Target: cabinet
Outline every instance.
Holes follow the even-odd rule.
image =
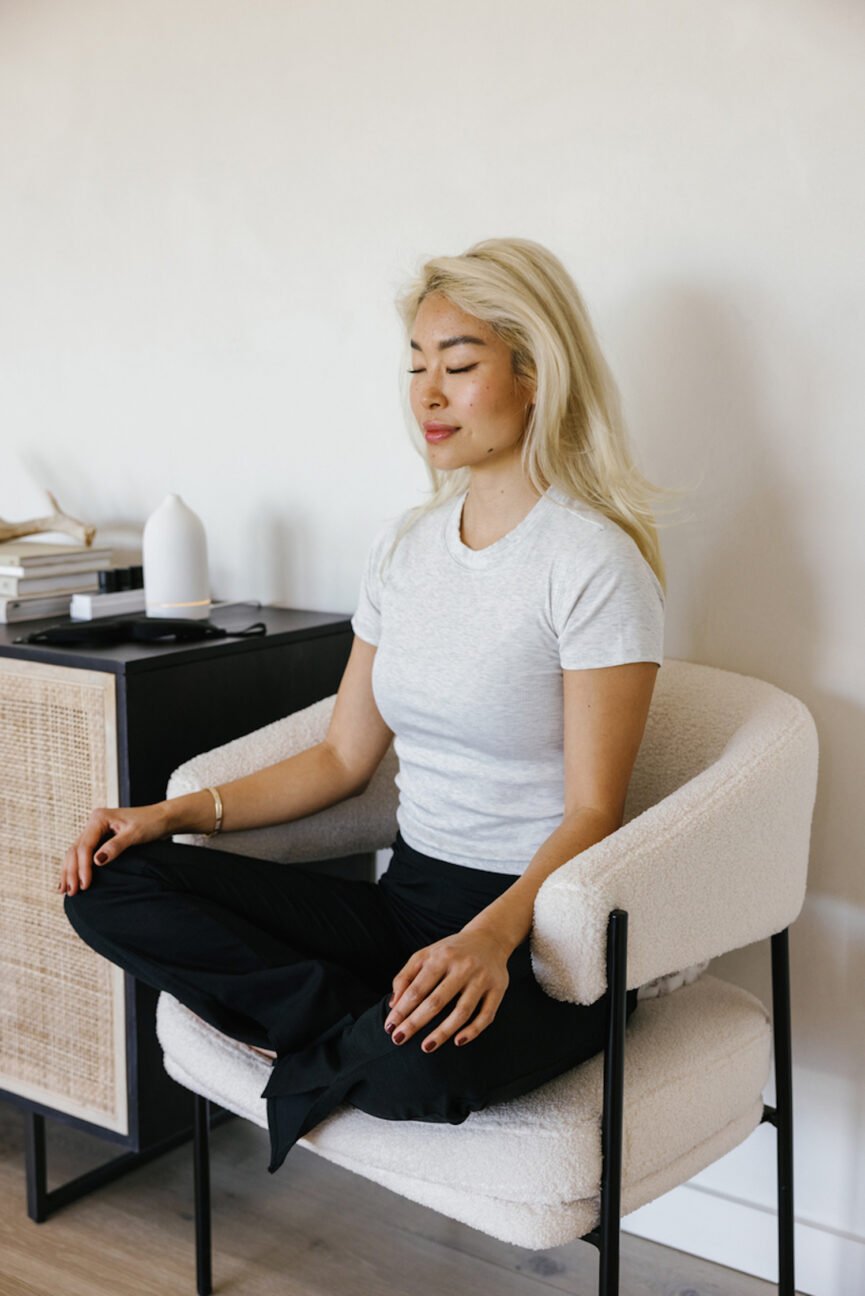
[[[57,883],[62,855],[96,804],[147,804],[163,798],[170,773],[182,762],[336,692],[351,649],[352,633],[348,616],[291,609],[234,607],[214,610],[211,620],[233,630],[264,620],[266,636],[175,645],[123,645],[67,648],[16,644],[15,639],[49,622],[0,626],[0,1096],[22,1107],[27,1119],[28,1212],[34,1220],[193,1135],[193,1095],[166,1075],[155,1030],[157,991],[101,957],[79,939],[67,921]],[[47,1193],[45,1117],[89,1130],[126,1151],[103,1167]],[[346,876],[371,876],[373,857],[362,855],[323,864]]]

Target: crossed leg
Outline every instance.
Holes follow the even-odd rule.
[[[171,993],[219,1030],[272,1060],[271,1075],[264,1090],[271,1138],[271,1173],[278,1169],[294,1142],[343,1101],[381,1119],[463,1122],[472,1111],[524,1094],[599,1052],[604,1044],[605,1004],[582,1006],[551,999],[533,978],[528,939],[514,950],[508,964],[510,982],[493,1022],[467,1045],[456,1049],[452,1037],[430,1055],[420,1044],[452,1012],[454,1000],[400,1046],[383,1030],[393,978],[411,952],[428,941],[396,923],[384,888],[376,883],[343,879],[303,868],[165,841],[130,849],[105,868],[95,870],[91,887],[63,900],[74,930],[92,947],[145,982]],[[636,989],[628,995],[628,1015],[636,1008]]]

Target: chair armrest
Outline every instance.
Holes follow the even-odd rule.
[[[397,831],[396,812],[398,796],[395,780],[398,763],[392,744],[365,791],[316,813],[278,825],[222,833],[212,840],[201,834],[176,834],[172,840],[278,861],[302,863],[370,852],[391,847]],[[325,738],[336,697],[335,693],[273,723],[195,757],[178,767],[171,775],[167,787],[168,799],[240,778],[315,745]]]
[[[534,974],[542,988],[554,998],[590,1005],[606,992],[606,936],[609,912],[618,907],[628,912],[627,988],[632,988],[775,934],[790,925],[800,912],[805,896],[812,813],[816,796],[818,741],[813,715],[800,700],[774,687],[765,705],[736,730],[719,759],[650,808],[551,873],[536,895],[530,944]]]

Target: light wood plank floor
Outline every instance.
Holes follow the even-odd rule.
[[[215,1296],[468,1296],[596,1296],[598,1252],[580,1241],[540,1253],[508,1245],[408,1201],[297,1146],[275,1176],[267,1174],[268,1132],[246,1121],[232,1119],[214,1128],[211,1134]],[[0,1296],[195,1296],[191,1145],[182,1146],[70,1205],[37,1226],[26,1215],[23,1113],[11,1104],[0,1102]],[[775,1286],[623,1233],[621,1296],[770,1296]],[[116,1149],[91,1136],[48,1121],[48,1189],[109,1159]]]

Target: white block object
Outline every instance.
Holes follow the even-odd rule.
[[[143,589],[135,589],[104,593],[87,593],[73,594],[70,607],[70,619],[75,620],[89,620],[138,612],[145,610],[145,593]]]
[[[146,614],[153,617],[178,617],[202,619],[209,617],[211,606],[208,567],[206,534],[201,520],[183,501],[179,495],[171,493],[148,518],[143,532],[143,560]]]

